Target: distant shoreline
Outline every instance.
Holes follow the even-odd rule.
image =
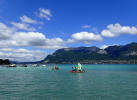
[[[87,60],[85,61],[71,62],[58,62],[44,63],[47,64],[55,64],[53,63],[60,64],[77,64],[79,62],[82,64],[137,64],[137,60]]]

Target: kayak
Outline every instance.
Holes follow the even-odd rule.
[[[78,71],[71,70],[70,72],[73,73],[84,73],[85,71],[86,70]]]

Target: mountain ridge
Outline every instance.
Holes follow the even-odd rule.
[[[94,47],[85,47],[69,48],[64,48],[56,50],[52,55],[48,55],[43,61],[43,63],[75,63],[79,62],[84,63],[94,63],[92,64],[101,63],[103,64],[104,62],[107,63],[118,63],[122,64],[127,62],[128,63],[137,63],[137,43],[134,42],[126,45],[118,45],[110,46],[104,49],[101,49],[97,47],[93,46]]]

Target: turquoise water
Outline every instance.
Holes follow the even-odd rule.
[[[0,100],[137,100],[137,65],[90,65],[92,64],[87,65],[83,65],[83,68],[87,71],[84,73],[78,73],[80,74],[70,73],[69,71],[73,65],[70,64],[66,65],[56,65],[60,67],[60,70],[55,72],[50,70],[49,67],[33,67],[30,65],[26,68],[19,65],[15,68],[0,67]]]

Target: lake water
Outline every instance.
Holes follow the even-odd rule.
[[[32,65],[30,65],[26,68],[19,65],[15,68],[0,67],[0,100],[137,100],[137,65],[94,65],[90,64],[86,65],[83,65],[83,68],[87,71],[84,73],[77,73],[79,74],[71,73],[69,72],[74,65],[69,64],[65,65],[56,65],[61,69],[55,72],[50,70],[49,67],[32,67]]]

